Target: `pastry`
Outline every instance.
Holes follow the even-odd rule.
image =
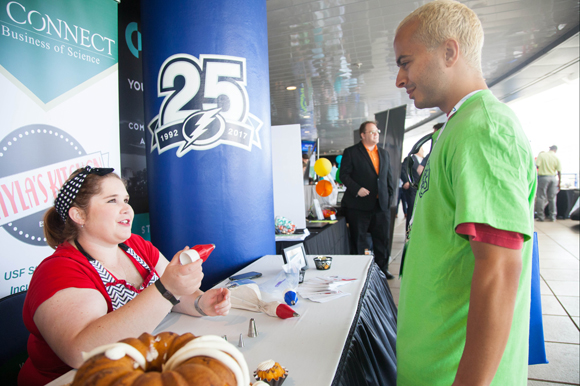
[[[283,383],[287,376],[288,371],[277,362],[273,360],[268,360],[259,364],[257,369],[254,373],[256,380],[265,382],[271,386],[279,386]]]
[[[220,337],[209,335],[197,337],[190,333],[179,335],[167,331],[155,336],[145,333],[138,338],[128,338],[116,343],[102,346],[83,354],[84,363],[78,370],[71,386],[84,385],[106,386],[111,385],[133,385],[144,384],[158,386],[169,385],[200,386],[204,385],[245,386],[251,385],[247,365],[243,356],[237,348]]]

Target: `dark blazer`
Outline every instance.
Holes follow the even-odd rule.
[[[379,159],[379,174],[377,174],[367,151],[361,141],[353,146],[345,149],[343,155],[340,167],[340,179],[347,188],[341,202],[341,206],[354,209],[370,211],[374,209],[376,204],[377,196],[382,210],[386,211],[389,209],[395,188],[392,173],[390,166],[389,153],[384,149],[378,147]],[[358,197],[357,194],[361,187],[368,189],[371,193],[365,197]]]
[[[418,166],[422,164],[418,159],[416,155],[412,155],[413,164],[412,169],[412,173],[413,173],[412,177],[415,181],[419,181],[420,176],[418,172]],[[407,173],[407,165],[403,161],[401,168],[401,170],[400,177],[404,184],[405,183],[410,182]]]

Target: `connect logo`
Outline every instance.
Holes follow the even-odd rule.
[[[125,32],[125,38],[127,46],[130,52],[138,59],[139,57],[139,53],[142,49],[141,40],[141,34],[138,29],[138,25],[136,22],[132,22],[127,25]],[[136,48],[133,42],[133,36],[136,32],[136,38],[137,46]]]
[[[166,59],[159,71],[157,86],[158,97],[164,97],[159,112],[147,126],[152,137],[151,152],[157,149],[159,154],[177,146],[176,156],[181,157],[192,150],[207,150],[222,144],[234,146],[250,151],[254,145],[261,149],[259,131],[263,124],[261,120],[249,112],[249,102],[246,86],[246,58],[217,55],[200,55],[199,59],[187,54],[176,54]]]

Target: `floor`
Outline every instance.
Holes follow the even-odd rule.
[[[580,313],[579,264],[579,244],[580,222],[571,220],[558,220],[554,222],[536,222],[535,227],[538,237],[540,264],[542,307],[545,342],[548,364],[529,366],[528,386],[580,385]],[[392,261],[388,270],[397,276],[400,264],[400,258],[404,243],[405,218],[401,210],[396,219],[392,250]],[[395,301],[398,305],[400,282],[397,278],[388,282]]]

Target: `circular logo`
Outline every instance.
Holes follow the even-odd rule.
[[[193,114],[186,119],[183,125],[183,135],[186,142],[186,147],[191,146],[195,147],[208,145],[213,143],[220,139],[225,129],[225,122],[222,116],[218,113],[220,109],[216,109],[212,110],[200,111]]]
[[[86,154],[84,148],[72,137],[64,131],[53,126],[42,124],[35,124],[21,127],[6,135],[0,142],[0,178],[6,177],[81,156]],[[43,219],[45,211],[43,210],[6,224],[2,226],[12,236],[25,243],[37,246],[46,246],[43,230]],[[51,196],[49,199],[51,203],[55,200]]]

